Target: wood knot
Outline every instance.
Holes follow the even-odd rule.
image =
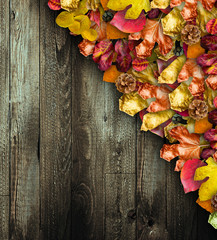
[[[136,215],[136,209],[133,209],[129,211],[127,215],[129,222],[131,222],[135,221],[137,216]]]

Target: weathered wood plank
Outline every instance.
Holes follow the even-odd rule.
[[[168,233],[166,227],[166,203],[167,205],[166,198],[166,178],[167,174],[166,169],[166,162],[159,158],[159,152],[163,142],[159,137],[149,132],[147,133],[141,132],[138,128],[137,149],[137,239],[141,240],[145,240],[168,239]],[[140,128],[141,124],[141,120],[138,120],[138,127]]]
[[[0,33],[0,94],[1,98],[0,105],[0,130],[1,134],[0,143],[0,239],[5,240],[9,240],[9,189],[9,157],[10,153],[9,144],[9,136],[10,132],[9,123],[9,90],[10,92],[9,83],[9,68],[10,70],[9,63],[10,65],[9,58],[9,45],[10,41],[9,32],[9,28],[8,28],[10,20],[9,19],[9,1],[0,1],[1,6],[0,13],[0,20],[1,24]]]
[[[9,68],[10,70],[9,63],[9,45],[10,41],[9,32],[9,2],[1,0],[0,3],[1,4],[0,17],[1,26],[0,31],[0,94],[1,98],[0,105],[0,134],[1,132],[0,144],[0,195],[9,195],[9,132],[10,134],[9,125]]]
[[[134,215],[135,209],[136,200],[135,189],[135,174],[106,174],[105,183],[105,214],[106,218],[105,223],[105,240],[132,240],[136,239],[136,216]]]
[[[62,29],[55,24],[55,19],[56,13],[48,9],[46,0],[41,0],[40,15],[40,79],[40,174],[41,196],[41,238],[46,240],[53,239],[65,240],[66,239],[71,239],[71,172],[72,144],[71,135],[72,131],[71,118],[72,115],[71,94],[71,37],[67,29]]]
[[[36,1],[26,0],[21,1],[15,0],[10,0],[10,7],[11,17],[10,22],[11,50],[10,55],[11,65],[10,69],[11,79],[11,173],[10,218],[10,239],[37,239],[39,236],[39,162],[38,151],[39,129],[39,6]]]
[[[93,63],[91,59],[85,59],[79,52],[77,46],[79,39],[73,37],[73,59],[72,64],[73,68],[72,75],[72,107],[73,111],[72,118],[73,140],[73,154],[72,158],[73,162],[72,183],[72,236],[76,239],[88,239],[99,240],[104,239],[104,197],[103,195],[104,183],[103,175],[105,160],[104,147],[104,104],[105,101],[103,96],[104,92],[104,84],[101,80],[102,78],[102,74]]]
[[[72,207],[73,211],[73,233],[76,239],[104,239],[105,235],[104,228],[105,215],[104,188],[104,179],[106,173],[135,173],[135,125],[133,125],[133,119],[128,116],[123,114],[118,111],[118,99],[120,95],[116,90],[114,84],[102,83],[102,73],[98,70],[96,65],[93,63],[91,58],[85,59],[76,48],[79,39],[77,39],[73,48],[73,74],[72,93],[73,99],[72,101],[73,113],[73,172],[72,177],[73,187]],[[83,209],[79,202],[81,198],[85,199],[85,205],[83,202]],[[86,214],[79,215],[80,210]],[[120,214],[116,211],[116,215]]]
[[[3,240],[8,240],[9,238],[9,206],[9,196],[0,196],[0,239]]]
[[[109,83],[105,83],[105,89],[102,98],[104,98],[105,104],[104,103],[105,113],[104,117],[105,123],[104,127],[105,143],[104,151],[105,157],[105,173],[135,173],[136,171],[136,119],[124,113],[119,111],[119,99],[122,94],[117,91],[115,84]],[[97,80],[101,82],[101,79]]]

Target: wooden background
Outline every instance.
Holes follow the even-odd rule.
[[[153,134],[140,132],[141,123],[138,117],[132,118],[118,111],[118,99],[120,95],[112,84],[102,82],[102,74],[91,59],[85,59],[79,52],[77,46],[79,39],[70,36],[68,30],[60,29],[55,23],[56,13],[48,9],[46,0],[0,0],[0,43],[0,200],[0,240],[12,239],[17,240],[26,239],[91,240],[126,240],[130,239],[199,240],[217,239],[217,231],[207,224],[208,214],[195,204],[197,194],[184,194],[179,178],[179,174],[174,172],[174,161],[170,164],[158,157],[163,140]]]

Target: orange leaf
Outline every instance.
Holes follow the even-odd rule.
[[[122,73],[118,71],[115,65],[112,65],[111,67],[104,72],[103,81],[108,82],[115,83],[116,80],[121,73],[122,75]]]
[[[149,83],[143,83],[139,88],[138,92],[143,99],[155,98],[157,99],[153,102],[151,102],[151,103],[147,109],[148,112],[154,112],[163,111],[171,108],[170,107],[169,95],[168,95],[171,91],[167,88],[163,86],[158,86],[152,85]]]
[[[211,205],[211,200],[204,201],[200,201],[199,197],[196,202],[197,204],[198,202],[198,206],[199,205],[207,211],[211,213],[215,212],[214,211]]]
[[[137,56],[140,58],[150,57],[152,53],[152,49],[153,49],[156,42],[158,43],[159,49],[161,53],[161,54],[165,55],[169,52],[170,52],[173,46],[173,42],[171,38],[163,33],[163,30],[162,25],[160,21],[158,21],[147,19],[146,24],[143,30],[139,33],[132,33],[129,37],[129,39],[136,40],[140,39],[140,38],[144,39],[136,48]]]
[[[187,59],[180,73],[179,72],[178,81],[180,83],[186,81],[191,77],[193,77],[192,81],[188,88],[189,88],[189,90],[193,96],[200,96],[205,90],[204,81],[205,83],[205,78],[204,72],[203,72],[201,67],[197,64],[196,59]]]
[[[106,28],[107,34],[107,39],[119,39],[128,38],[128,36],[129,34],[123,32],[118,29],[109,23],[107,23],[107,30]]]
[[[206,82],[208,86],[209,87],[213,90],[215,90],[213,91],[217,90],[217,75],[209,75],[207,79],[206,78]]]
[[[103,8],[105,9],[103,10],[108,10],[107,3],[108,5],[109,0],[100,0],[101,3]]]
[[[187,58],[196,58],[205,53],[205,49],[201,47],[200,42],[199,42],[195,44],[190,46],[190,45],[188,46],[187,53]]]
[[[161,148],[160,154],[161,158],[166,159],[164,160],[170,161],[176,157],[179,156],[181,160],[186,160],[196,158],[200,159],[200,135],[193,133],[189,133],[187,129],[185,127],[181,126],[177,126],[169,131],[170,134],[172,138],[174,138],[180,142],[180,144],[174,144],[172,145],[168,144],[164,144],[162,150]]]
[[[208,121],[208,115],[207,117],[198,121],[195,121],[195,133],[201,134],[206,132],[208,130],[212,128],[212,124]]]

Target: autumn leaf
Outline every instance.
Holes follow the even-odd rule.
[[[217,75],[209,75],[207,79],[206,78],[206,83],[208,87],[209,87],[213,90],[215,90],[213,91],[217,90]]]
[[[171,105],[171,109],[181,112],[182,112],[188,109],[189,106],[193,99],[193,97],[188,88],[188,85],[185,83],[181,83],[173,92],[169,94],[169,97]]]
[[[164,83],[171,84],[175,83],[182,68],[186,60],[186,56],[184,54],[180,56],[173,61],[172,62],[171,64],[162,71],[158,79],[159,84],[160,83]]]
[[[197,10],[198,0],[171,0],[170,5],[173,8],[180,5],[183,2],[185,2],[185,4],[181,12],[181,14],[186,21],[190,21],[196,18],[197,16]],[[205,9],[209,11],[212,9],[215,3],[215,0],[199,0],[202,4]]]
[[[202,181],[195,181],[194,178],[195,173],[196,169],[202,166],[205,166],[206,164],[200,160],[198,159],[191,159],[187,161],[186,161],[182,169],[180,177],[181,179],[182,184],[184,188],[185,193],[198,190],[201,185],[204,182]]]
[[[207,177],[208,179],[208,180],[202,184],[199,190],[199,199],[202,201],[206,201],[211,199],[217,192],[217,163],[214,159],[210,157],[207,161],[206,159],[207,166],[205,166],[201,167],[196,170],[194,180],[198,181],[205,180]]]
[[[144,115],[143,120],[142,127],[141,125],[141,130],[146,131],[151,130],[156,128],[167,121],[172,118],[172,117],[175,113],[174,111],[170,110],[164,110],[166,111],[154,112],[150,112]]]
[[[148,66],[149,62],[147,59],[135,58],[134,58],[132,62],[133,69],[137,71],[141,71],[145,70]]]
[[[146,100],[142,99],[142,97],[136,92],[135,92],[128,94],[124,94],[119,100],[119,110],[124,112],[131,116],[133,116],[137,113],[146,108],[147,108],[148,105]]]
[[[161,158],[166,159],[164,160],[170,161],[179,155],[180,159],[187,160],[195,158],[199,159],[200,157],[200,135],[193,133],[189,133],[189,132],[185,127],[181,126],[178,126],[169,131],[169,132],[171,136],[172,137],[180,142],[179,144],[174,144],[172,145],[168,144],[164,144],[162,150],[161,148],[160,154]]]
[[[204,72],[205,73],[211,75],[217,75],[217,54],[215,53],[209,53],[207,54],[203,54],[197,58],[197,62],[202,68]]]
[[[213,34],[211,35],[217,34],[217,19],[215,18],[216,19],[211,19],[206,25],[206,29],[208,33]]]
[[[151,103],[147,109],[148,112],[154,112],[163,111],[169,109],[170,109],[170,103],[168,94],[172,91],[163,86],[156,86],[152,85],[149,83],[143,83],[139,88],[138,92],[143,99],[148,99],[153,98],[157,99],[153,102],[151,102]]]
[[[128,6],[125,10],[117,12],[114,16],[111,22],[109,23],[119,29],[121,31],[127,33],[133,33],[141,31],[145,25],[146,21],[146,18],[144,12],[142,11],[140,15],[137,19],[125,19],[125,14],[129,8]]]
[[[86,39],[82,39],[84,40],[80,43],[78,45],[80,52],[80,53],[86,57],[92,54],[93,54],[93,53],[95,46],[95,42],[96,41],[92,42]]]
[[[132,58],[130,54],[129,55],[130,51],[128,44],[128,41],[124,39],[121,39],[117,41],[115,45],[115,51],[117,54],[116,62],[116,66],[118,70],[118,71],[122,72],[126,72],[130,69],[132,61]]]
[[[205,84],[204,86],[205,79],[205,75],[202,70],[200,66],[197,64],[196,59],[187,59],[181,71],[178,76],[178,79],[177,79],[179,83],[186,81],[188,81],[191,76],[193,78],[188,88],[192,95],[195,96],[200,96],[205,90]]]
[[[61,5],[60,0],[49,0],[48,3],[49,8],[52,10],[60,10],[61,9]]]
[[[216,51],[217,49],[217,36],[213,35],[205,35],[207,36],[203,36],[200,43],[203,48],[209,51]]]
[[[150,4],[149,0],[113,0],[109,0],[108,4],[107,5],[108,8],[113,10],[115,11],[119,11],[123,10],[127,7],[131,5],[131,8],[128,9],[125,16],[126,19],[137,19],[140,15],[143,10],[143,9],[147,12],[151,10],[150,5]]]
[[[154,48],[156,42],[158,43],[159,49],[162,54],[165,55],[172,49],[173,45],[173,40],[168,36],[163,33],[163,30],[161,22],[155,20],[147,19],[146,24],[143,30],[139,33],[132,33],[129,37],[129,39],[133,40],[137,40],[141,38],[144,40],[136,47],[137,56],[141,58],[150,57],[152,53],[152,49]]]
[[[212,213],[211,213],[209,217],[208,223],[212,225],[216,230],[217,228],[217,212],[216,211]]]
[[[104,71],[108,69],[112,64],[112,62],[114,54],[114,48],[112,42],[108,40],[104,40],[96,44],[94,50],[93,54],[93,58],[94,62],[98,63],[99,69],[102,71]]]

